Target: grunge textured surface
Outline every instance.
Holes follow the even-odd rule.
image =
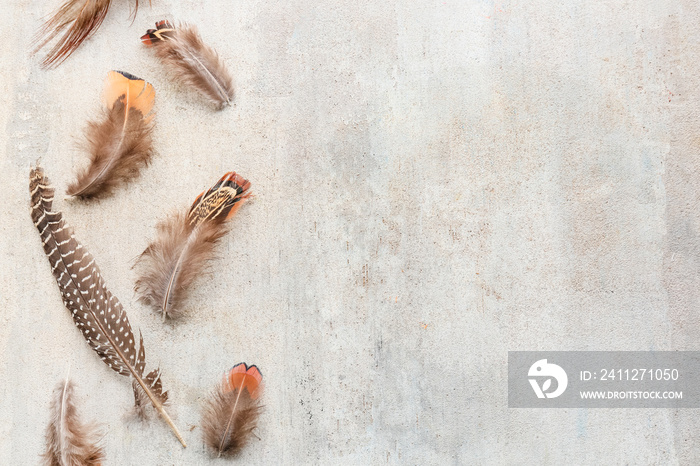
[[[241,464],[693,464],[700,456],[700,421],[695,410],[515,410],[507,408],[507,350],[699,350],[700,325],[700,8],[694,1],[491,1],[361,2],[155,0],[130,23],[128,2],[115,2],[99,31],[57,69],[44,72],[29,54],[31,36],[59,1],[3,0],[0,65],[0,196],[0,464],[38,464],[53,388],[72,365],[81,414],[104,422],[106,464],[181,465],[224,464],[208,456],[201,441],[200,413],[204,401],[223,373],[241,360],[261,367],[267,384],[257,436],[241,456]],[[140,424],[127,419],[132,389],[87,348],[63,304],[29,214],[28,169],[38,158],[57,189],[55,204],[99,264],[108,287],[122,302],[134,327],[142,330],[152,364],[160,365],[172,402],[170,411],[190,446],[183,450],[163,423]],[[192,288],[184,320],[172,326],[135,300],[133,262],[155,235],[156,221],[192,200],[230,169],[250,179],[256,197],[241,209],[208,274]],[[107,198],[87,203],[61,198],[76,169],[88,162],[79,142],[85,124],[101,110],[100,93],[108,70],[124,70],[150,81],[157,91],[153,162],[137,180]],[[160,18],[197,24],[205,42],[218,50],[234,76],[235,106],[219,112],[168,78],[138,38]]]

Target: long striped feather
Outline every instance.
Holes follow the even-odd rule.
[[[113,0],[66,0],[56,12],[44,23],[36,34],[33,41],[35,45],[34,54],[52,42],[54,42],[41,64],[43,68],[51,68],[59,65],[69,57],[81,44],[95,33],[104,21]],[[135,0],[135,7],[132,12],[132,17],[135,18],[139,4],[139,0]]]
[[[71,228],[67,225],[59,211],[52,211],[54,191],[42,168],[36,166],[30,173],[31,217],[40,234],[43,246],[66,307],[70,312],[75,324],[81,332],[89,345],[108,367],[121,375],[130,377],[138,387],[135,391],[137,408],[142,395],[147,397],[173,431],[181,443],[187,446],[163,407],[167,399],[167,392],[163,392],[158,369],[152,371],[144,377],[145,353],[142,336],[140,334],[138,351],[132,329],[125,312],[117,298],[107,289],[94,258],[76,239]]]

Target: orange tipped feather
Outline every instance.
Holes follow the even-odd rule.
[[[213,187],[198,196],[187,213],[176,213],[157,225],[158,235],[157,239],[150,243],[137,262],[139,273],[135,288],[140,301],[161,312],[163,319],[178,317],[182,312],[180,305],[192,283],[202,274],[208,261],[212,258],[214,247],[219,240],[228,230],[226,221],[236,212],[249,196],[250,182],[234,172],[228,172]]]
[[[238,389],[239,390],[246,390],[249,392],[252,399],[257,399],[259,395],[258,390],[262,381],[262,375],[257,367],[253,365],[249,367],[244,363],[239,363],[230,370],[225,380],[227,380],[230,390]]]
[[[105,82],[104,97],[105,104],[110,110],[123,95],[126,108],[134,108],[140,111],[144,116],[149,115],[154,105],[155,99],[155,92],[153,86],[144,80],[124,72],[118,71],[110,71]]]
[[[207,446],[219,456],[234,456],[249,442],[257,425],[257,420],[261,411],[262,407],[257,399],[261,391],[262,376],[256,365],[248,366],[244,363],[240,363],[227,372],[214,393],[207,401],[202,421],[204,439]]]
[[[142,166],[147,165],[152,153],[152,140],[151,135],[155,92],[152,85],[128,73],[119,71],[111,71],[106,79],[103,97],[107,108],[106,113],[101,122],[91,122],[86,135],[91,159],[91,164],[79,173],[76,180],[68,187],[67,195],[88,198],[109,192],[117,185],[137,176]]]

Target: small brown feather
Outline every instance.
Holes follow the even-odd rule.
[[[226,234],[228,228],[226,224],[219,222],[209,222],[199,225],[193,229],[188,228],[185,215],[180,213],[172,216],[157,225],[158,236],[156,241],[150,244],[141,257],[144,261],[140,276],[135,288],[141,302],[161,311],[164,318],[178,318],[183,314],[179,304],[186,296],[187,289],[205,268],[207,262],[211,259],[213,248],[221,237]]]
[[[43,456],[45,466],[99,466],[104,459],[104,452],[102,447],[98,444],[100,436],[96,425],[92,423],[88,424],[81,422],[73,399],[74,395],[74,387],[70,379],[58,384],[54,390],[51,406],[51,418],[46,430],[46,451]]]
[[[155,93],[151,85],[126,73],[113,71],[109,73],[105,92],[106,96],[117,96],[113,102],[107,102],[108,107],[102,120],[98,122],[90,122],[86,134],[87,144],[90,157],[90,164],[78,173],[77,179],[66,189],[68,195],[84,198],[88,198],[111,192],[114,187],[138,175],[141,168],[149,163],[152,152],[152,115],[148,115],[152,108]]]
[[[156,25],[159,29],[151,30],[141,38],[143,42],[153,47],[157,56],[168,69],[173,76],[184,84],[198,89],[216,108],[221,109],[232,103],[234,96],[233,80],[227,68],[215,50],[204,44],[195,26],[184,24],[175,27],[166,21],[161,21]]]
[[[251,395],[247,388],[242,386],[232,387],[227,376],[217,387],[215,391],[205,402],[202,419],[202,427],[205,444],[218,456],[230,457],[239,453],[249,442],[252,436],[262,409],[260,402],[256,395]]]
[[[179,213],[172,215],[157,225],[157,237],[141,255],[137,263],[139,276],[134,287],[140,301],[160,311],[164,319],[169,318],[176,318],[182,315],[180,304],[185,297],[188,289],[196,278],[201,275],[207,263],[212,257],[215,245],[228,230],[226,220],[232,216],[250,195],[248,191],[251,183],[231,171],[225,175],[208,191],[197,198],[187,214]]]

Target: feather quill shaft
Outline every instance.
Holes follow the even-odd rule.
[[[156,239],[150,243],[137,262],[139,273],[135,288],[140,301],[161,312],[163,319],[179,317],[181,313],[180,305],[190,285],[201,273],[212,255],[214,247],[219,240],[227,231],[226,220],[231,218],[249,196],[250,182],[234,172],[230,172],[223,176],[211,189],[197,197],[187,214],[179,213],[172,215],[157,225],[158,234]]]
[[[155,96],[155,92],[152,85],[128,73],[117,71],[111,71],[106,79],[104,96],[106,107],[106,111],[101,121],[90,123],[86,132],[87,144],[91,159],[90,165],[78,173],[77,179],[68,187],[66,194],[82,198],[88,198],[111,191],[115,186],[137,176],[142,166],[147,165],[152,153],[153,108]]]
[[[149,29],[145,35],[141,37],[142,42],[154,48],[156,55],[167,68],[169,72],[185,85],[194,87],[219,109],[231,104],[234,96],[233,80],[225,65],[214,49],[204,44],[195,26],[184,24],[175,27],[165,19],[156,23],[156,29]]]
[[[51,407],[51,419],[46,431],[46,451],[43,456],[46,466],[99,466],[104,459],[104,452],[102,447],[97,444],[100,436],[95,425],[83,423],[78,415],[73,398],[74,394],[74,385],[67,377],[65,382],[59,382],[54,391]]]
[[[144,376],[145,363],[145,350],[141,334],[138,349],[131,326],[122,305],[106,287],[94,258],[76,239],[71,228],[65,222],[60,211],[52,211],[54,192],[41,167],[35,167],[30,173],[31,217],[40,234],[44,249],[59,287],[64,304],[71,313],[74,322],[90,346],[108,367],[121,375],[130,377],[133,382],[137,406],[144,395],[160,414],[182,444],[186,446],[184,440],[163,407],[167,399],[167,392],[163,391],[158,368]]]
[[[256,366],[239,363],[232,368],[225,376],[212,395],[206,402],[202,420],[203,434],[206,445],[219,457],[224,456],[228,457],[236,455],[249,441],[253,431],[257,426],[257,421],[262,408],[258,399],[262,389],[262,375]]]

